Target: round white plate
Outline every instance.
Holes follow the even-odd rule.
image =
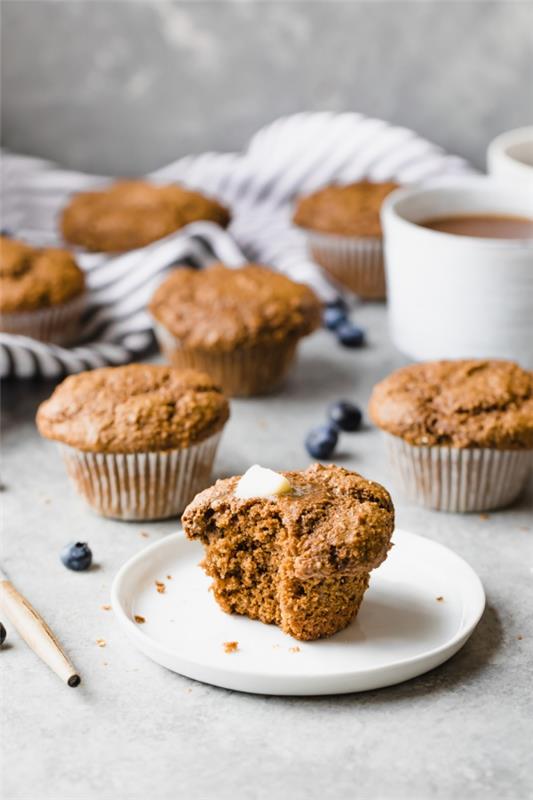
[[[118,573],[112,586],[112,604],[119,621],[135,646],[155,661],[172,670],[195,679],[234,690],[266,694],[299,695],[343,693],[368,690],[395,684],[422,674],[447,660],[464,645],[483,613],[486,598],[480,580],[469,565],[446,547],[414,534],[398,530],[393,535],[394,546],[384,564],[372,574],[371,582],[358,615],[349,627],[329,639],[300,643],[275,627],[221,611],[209,590],[210,580],[198,565],[203,553],[200,545],[189,541],[179,532],[151,545],[127,562]],[[238,641],[238,652],[225,653],[224,643]],[[157,592],[156,580],[165,584],[165,592]],[[136,614],[146,619],[141,625],[133,620]]]

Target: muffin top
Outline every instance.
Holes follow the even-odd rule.
[[[370,415],[377,426],[413,445],[438,445],[462,448],[485,448],[518,450],[533,448],[533,373],[522,369],[512,362],[496,360],[459,360],[420,363],[397,370],[374,387],[370,402]]]
[[[37,426],[42,436],[59,441],[83,451],[113,453],[154,452],[186,447],[203,440],[220,430],[230,415],[228,403],[220,388],[205,374],[191,370],[182,371],[165,366],[140,364],[98,369],[68,377],[56,388],[51,397],[40,405],[37,416]]]
[[[248,347],[259,344],[266,344],[306,335],[319,326],[321,317],[321,303],[311,289],[265,267],[253,263],[237,269],[230,269],[218,263],[202,271],[185,268],[176,269],[156,291],[150,305],[152,316],[187,346],[208,350],[228,351],[236,347]]]
[[[2,236],[0,240],[0,312],[5,313],[36,310],[63,304],[81,294],[85,287],[84,274],[70,254],[63,249],[36,249],[20,241]]]
[[[324,233],[368,238],[381,237],[380,211],[382,203],[386,196],[399,186],[393,182],[377,183],[364,181],[346,185],[330,185],[298,200],[292,222],[299,226]]]
[[[235,492],[240,476],[217,481],[215,485],[198,494],[185,510],[182,520],[188,538],[197,538],[207,545],[214,534],[223,536],[225,531],[231,532],[232,522],[239,514],[246,514],[250,526],[256,524],[264,530],[264,519],[271,516],[279,520],[287,539],[293,543],[289,546],[295,576],[302,579],[367,571],[379,565],[387,555],[394,526],[394,509],[389,493],[379,484],[368,480],[356,473],[334,465],[326,466],[315,464],[304,471],[282,473],[291,484],[292,492],[274,497],[255,497],[244,499],[236,497]]]
[[[139,180],[118,181],[106,189],[76,194],[63,211],[60,222],[62,233],[66,241],[93,251],[118,252],[139,248],[168,235],[190,223],[201,220],[213,221],[225,228],[229,223],[230,215],[227,209],[217,202],[199,193],[174,184],[168,185],[157,185]]]

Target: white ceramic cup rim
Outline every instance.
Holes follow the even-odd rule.
[[[489,238],[462,235],[434,230],[419,224],[425,219],[441,215],[465,214],[474,213],[513,214],[533,217],[533,199],[530,191],[525,188],[513,186],[496,178],[483,176],[470,176],[466,178],[451,178],[414,187],[397,189],[385,198],[381,210],[382,225],[385,230],[388,221],[394,219],[395,224],[399,224],[420,236],[438,243],[454,244],[461,247],[472,246],[477,248],[496,247],[503,247],[514,250],[531,248],[533,244],[533,237],[521,239]],[[416,220],[410,218],[402,208],[411,201],[426,195],[427,207],[423,214]],[[487,192],[493,192],[499,196],[493,208],[484,207],[483,200],[487,196]],[[431,209],[436,207],[435,198],[443,200],[450,199],[450,210]]]
[[[533,165],[514,155],[509,151],[522,145],[530,145],[533,149],[533,126],[527,126],[505,132],[496,137],[489,145],[488,152],[489,161],[497,158],[510,164],[513,168],[522,170],[528,174],[528,176],[533,176]]]

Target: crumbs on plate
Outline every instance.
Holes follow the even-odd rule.
[[[436,601],[440,603],[444,602],[444,597],[442,596],[437,596],[436,599]]]
[[[299,646],[294,646],[289,648],[289,652],[292,653],[297,653],[301,652],[301,650]]]
[[[102,648],[106,646],[106,640],[104,639],[98,638],[100,639],[96,639],[96,643],[98,647]]]
[[[111,610],[111,605],[109,604],[103,604],[102,606],[101,604],[101,609],[105,611],[107,611]]]
[[[158,593],[163,594],[165,593],[166,589],[166,587],[164,583],[156,580],[155,583],[156,589]]]
[[[146,621],[145,617],[140,615],[134,615],[134,621],[138,624],[144,624]]]
[[[224,652],[228,654],[233,653],[238,651],[238,642],[236,641],[223,642]]]

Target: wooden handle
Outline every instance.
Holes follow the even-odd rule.
[[[78,686],[81,680],[74,667],[64,653],[51,630],[45,621],[24,597],[17,590],[10,581],[4,580],[0,582],[0,606],[9,620],[31,649],[64,681],[71,687]]]

